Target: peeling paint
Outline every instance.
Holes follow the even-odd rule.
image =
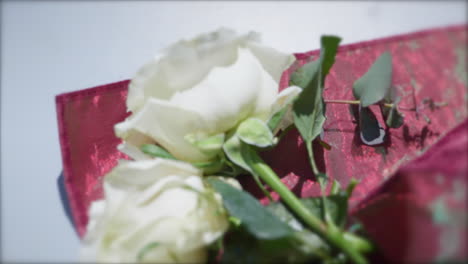
[[[445,209],[444,197],[439,197],[432,203],[430,207],[432,212],[432,217],[433,221],[437,224],[443,225],[448,223],[450,219],[449,214],[446,208]]]
[[[434,224],[438,225],[441,231],[439,239],[439,251],[436,258],[437,262],[443,261],[450,257],[456,254],[460,241],[458,234],[458,229],[451,224],[453,219],[446,207],[445,202],[445,197],[441,196],[434,201],[430,206],[432,213],[432,217]]]
[[[421,85],[413,78],[411,78],[411,85],[414,89],[414,90],[416,93],[420,91],[421,89]]]
[[[445,91],[443,95],[443,99],[447,101],[449,101],[453,100],[453,97],[457,96],[455,91],[456,91],[453,86],[449,86],[451,87],[448,87]]]
[[[457,79],[466,86],[468,85],[468,81],[467,70],[466,66],[467,56],[466,49],[463,47],[457,47],[455,50],[456,57],[457,61],[455,66],[455,70],[454,72]]]
[[[439,226],[440,230],[439,247],[439,251],[436,258],[437,262],[444,262],[456,256],[459,248],[462,243],[461,239],[460,230],[467,227],[467,216],[466,211],[453,209],[448,206],[448,200],[452,199],[459,202],[466,202],[466,187],[464,183],[456,180],[453,183],[453,188],[452,192],[444,194],[435,199],[430,205],[430,209],[432,214],[432,219],[435,225]],[[436,178],[439,183],[440,175]]]
[[[466,200],[467,192],[466,190],[467,186],[462,181],[458,180],[454,180],[453,183],[453,198],[458,201],[462,201],[467,202]]]
[[[414,50],[412,51],[419,49],[420,47],[419,43],[416,41],[414,40],[407,43],[407,44],[411,50]]]

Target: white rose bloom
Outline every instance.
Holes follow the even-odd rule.
[[[136,135],[143,135],[166,149],[178,159],[191,162],[198,161],[206,161],[212,158],[213,154],[202,153],[199,149],[185,139],[187,135],[200,139],[224,133],[232,129],[245,119],[253,117],[266,121],[277,111],[300,92],[300,87],[290,87],[278,93],[279,81],[283,72],[295,60],[292,55],[282,53],[260,44],[256,40],[258,36],[252,33],[238,37],[233,31],[222,29],[216,32],[202,35],[190,41],[183,40],[176,43],[143,67],[132,80],[129,86],[127,108],[133,114],[123,122],[116,125],[115,129],[117,136],[123,138],[126,143],[138,147],[141,142]]]
[[[92,203],[89,214],[90,219],[87,228],[87,232],[82,242],[81,259],[86,262],[134,263],[139,262],[164,263],[198,263],[206,261],[206,247],[222,235],[227,229],[229,225],[227,215],[222,205],[222,199],[220,195],[204,186],[200,171],[189,164],[181,162],[161,159],[135,161],[123,161],[110,172],[104,179],[105,199]]]

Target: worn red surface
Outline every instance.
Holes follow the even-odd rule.
[[[333,179],[338,180],[344,187],[352,177],[361,180],[352,198],[353,207],[387,181],[401,165],[419,156],[430,146],[467,117],[466,100],[466,65],[467,25],[436,29],[339,47],[336,61],[327,79],[324,95],[325,99],[352,99],[352,83],[365,73],[376,58],[385,51],[390,51],[393,58],[393,83],[402,98],[400,106],[404,108],[417,107],[418,111],[405,111],[405,124],[400,128],[387,131],[389,136],[384,145],[371,147],[362,144],[359,139],[357,124],[353,120],[346,105],[328,104],[324,129],[324,140],[332,146],[331,150],[316,149],[320,167]],[[115,149],[120,141],[113,135],[113,125],[127,117],[125,102],[128,80],[85,90],[58,95],[56,101],[66,189],[78,233],[83,236],[87,222],[87,210],[91,202],[102,197],[102,176],[115,166],[119,158],[125,157]],[[305,148],[297,132],[291,131],[280,143],[276,149],[263,155],[286,184],[299,195],[305,197],[317,195],[319,190],[310,169]],[[302,64],[318,55],[318,50],[296,55],[299,60],[298,64]],[[412,204],[396,198],[387,204],[396,210]],[[432,109],[424,102],[429,99],[438,102],[446,102],[448,106]],[[242,178],[243,183],[246,188],[258,194],[257,187],[247,178]],[[425,194],[425,185],[408,181],[421,195]],[[286,88],[291,70],[284,73],[280,89]],[[364,222],[378,215],[370,213],[361,213]],[[422,200],[428,202],[436,197],[430,191]],[[409,247],[410,254],[419,254]],[[387,218],[388,226],[393,226],[392,221]],[[265,197],[257,196],[266,204]],[[379,119],[381,113],[374,111]]]
[[[468,119],[436,143],[423,155],[401,167],[387,182],[367,196],[351,213],[355,217],[361,221],[370,237],[376,242],[385,260],[391,263],[428,263],[436,261],[443,261],[468,260],[468,223],[467,219],[468,203],[467,197],[468,177]]]
[[[84,236],[88,219],[87,210],[91,202],[102,197],[102,177],[117,164],[117,160],[126,156],[115,149],[120,141],[114,134],[113,126],[127,117],[125,101],[127,93],[128,80],[56,96],[57,115],[62,156],[64,181],[66,189],[74,223],[79,235]]]
[[[378,56],[386,51],[390,51],[393,59],[393,83],[402,99],[399,105],[404,108],[418,107],[418,111],[402,111],[405,116],[405,124],[397,129],[391,129],[387,132],[389,136],[385,144],[375,147],[364,145],[360,142],[357,124],[353,122],[348,105],[328,104],[326,114],[327,120],[324,126],[324,140],[332,146],[331,151],[317,149],[318,152],[323,152],[321,166],[331,179],[337,179],[342,185],[346,185],[352,177],[361,181],[354,193],[353,198],[354,203],[364,198],[366,194],[384,181],[402,164],[420,154],[437,139],[466,118],[467,114],[467,99],[466,72],[459,70],[466,61],[467,26],[426,31],[340,47],[338,55],[325,84],[324,99],[353,99],[352,90],[352,83],[365,73]],[[264,154],[266,158],[288,185],[304,197],[317,195],[320,189],[314,180],[307,162],[306,150],[296,132],[292,132],[273,152]],[[422,102],[427,98],[439,102],[445,102],[449,105],[433,111]],[[318,50],[303,54],[297,54],[300,64],[317,55]],[[289,79],[289,71],[283,77],[281,88],[286,87]],[[373,108],[375,114],[380,117],[379,108]]]

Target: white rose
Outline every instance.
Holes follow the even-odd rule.
[[[206,262],[206,247],[222,235],[228,228],[228,219],[219,194],[204,186],[200,171],[189,164],[181,162],[162,159],[154,159],[138,161],[123,161],[112,170],[104,179],[105,199],[92,203],[89,215],[90,219],[87,228],[87,232],[82,242],[81,259],[87,262],[116,262],[133,263],[137,262],[168,263]]]
[[[254,117],[266,121],[277,111],[300,92],[299,87],[289,87],[278,94],[279,82],[282,72],[295,60],[292,55],[279,52],[271,48],[261,45],[256,41],[257,35],[252,33],[238,37],[233,31],[223,29],[213,33],[202,35],[192,40],[178,42],[168,48],[160,55],[141,69],[130,82],[126,108],[133,113],[129,118],[115,127],[116,134],[129,144],[138,147],[144,142],[152,141],[162,146],[178,159],[192,162],[209,160],[216,154],[203,152],[185,139],[188,135],[198,140],[226,133],[247,118]],[[134,156],[139,156],[133,150]]]

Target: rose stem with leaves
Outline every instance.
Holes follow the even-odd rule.
[[[274,190],[278,193],[283,201],[315,232],[332,246],[338,249],[350,258],[349,259],[354,263],[362,264],[367,263],[366,259],[363,256],[357,249],[369,250],[371,246],[367,241],[357,238],[354,242],[360,245],[352,245],[344,239],[343,233],[336,230],[329,229],[323,222],[310,212],[294,194],[281,182],[279,178],[273,170],[259,157],[258,153],[249,146],[245,145],[243,147],[243,153],[250,168],[258,175]]]

